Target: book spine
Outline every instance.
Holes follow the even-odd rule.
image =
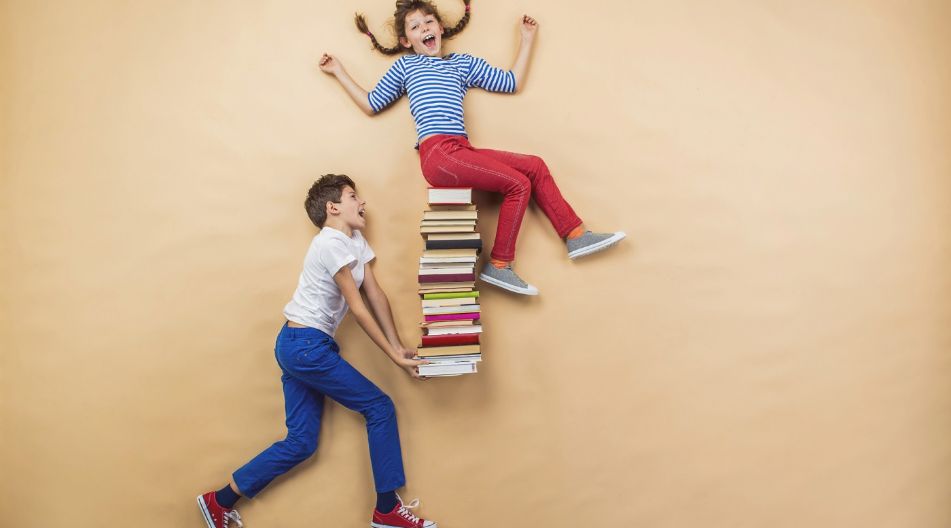
[[[422,335],[422,347],[461,345],[474,344],[479,344],[479,334],[451,334],[435,336]]]
[[[480,251],[482,250],[482,239],[476,239],[472,240],[426,240],[426,250],[441,249],[476,249]]]
[[[471,313],[449,314],[443,314],[425,315],[424,320],[428,322],[437,321],[471,320],[479,319],[480,315],[479,313]]]
[[[473,272],[468,274],[453,274],[431,275],[418,275],[418,283],[447,282],[463,282],[472,281],[476,278]]]
[[[479,291],[472,291],[470,292],[440,293],[428,293],[423,295],[423,299],[431,300],[432,299],[441,299],[464,298],[470,297],[473,298],[479,298]]]

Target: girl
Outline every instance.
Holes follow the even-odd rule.
[[[459,23],[447,29],[433,4],[424,0],[397,0],[394,21],[399,45],[385,49],[369,30],[362,15],[355,16],[358,29],[368,35],[377,51],[389,55],[407,53],[395,62],[371,92],[367,92],[352,79],[335,56],[325,53],[319,63],[321,70],[335,77],[359,107],[370,116],[382,111],[406,92],[416,126],[421,167],[424,178],[433,187],[469,187],[503,194],[494,247],[480,277],[483,281],[520,294],[537,295],[538,289],[524,281],[512,270],[518,232],[530,197],[534,198],[557,232],[566,242],[569,258],[576,258],[606,249],[625,237],[625,233],[593,233],[584,229],[581,220],[562,196],[544,161],[536,156],[473,147],[468,141],[463,118],[462,101],[469,87],[479,87],[489,91],[513,93],[522,87],[538,25],[534,19],[526,15],[521,19],[521,41],[513,67],[508,72],[491,66],[482,59],[466,54],[442,55],[442,41],[457,34],[468,24],[471,0],[465,0],[465,14]]]

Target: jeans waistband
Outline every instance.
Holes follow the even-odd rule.
[[[333,341],[334,337],[321,330],[312,327],[298,328],[288,326],[287,322],[285,322],[280,332],[281,337],[292,339],[303,338],[325,337]]]
[[[429,137],[417,145],[417,149],[421,151],[432,147],[444,141],[455,140],[468,144],[468,140],[466,136],[462,135],[442,134],[438,134]]]

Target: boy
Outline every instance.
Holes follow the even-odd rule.
[[[365,202],[357,196],[354,182],[348,176],[328,174],[321,177],[309,190],[305,205],[309,218],[321,229],[310,245],[296,291],[284,310],[287,321],[278,335],[275,352],[281,370],[288,432],[287,438],[272,445],[234,473],[228,485],[216,492],[208,492],[197,497],[200,509],[209,528],[243,526],[234,504],[242,497],[252,498],[273,480],[313,454],[316,446],[325,395],[366,418],[371,463],[377,495],[377,504],[370,523],[373,528],[436,528],[436,523],[418,518],[407,510],[417,504],[404,505],[396,492],[405,482],[395,410],[392,400],[342,358],[332,336],[349,308],[364,331],[391,360],[413,377],[419,379],[418,367],[423,361],[413,359],[415,351],[404,347],[396,329],[387,297],[377,282],[368,263],[376,257],[359,230],[366,227]],[[370,307],[364,303],[360,293],[362,287]]]

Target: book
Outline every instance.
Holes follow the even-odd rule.
[[[419,257],[419,263],[422,264],[456,263],[467,264],[475,264],[479,257]]]
[[[420,357],[428,357],[453,356],[473,354],[481,354],[480,347],[478,344],[467,344],[463,345],[457,345],[430,347],[418,348],[416,354]]]
[[[431,377],[443,377],[456,376],[466,374],[477,373],[477,367],[475,362],[453,362],[451,363],[435,363],[420,365],[418,368],[420,376]]]
[[[453,335],[472,334],[478,334],[482,333],[482,329],[481,325],[475,324],[476,325],[454,326],[424,327],[424,335],[431,336]]]
[[[453,299],[470,297],[473,298],[479,298],[479,291],[471,291],[469,292],[439,293],[429,294],[423,295],[423,299],[427,300],[440,299]]]
[[[471,291],[474,287],[474,281],[468,281],[470,282],[452,283],[430,283],[420,284],[418,291],[419,294],[437,293],[460,292]]]
[[[464,204],[470,204],[472,201],[472,188],[458,188],[432,187],[428,189],[428,203],[433,205]]]
[[[480,239],[481,237],[480,233],[457,233],[453,234],[437,233],[426,235],[426,240],[430,241],[447,240],[471,240]]]
[[[447,327],[453,326],[466,327],[477,326],[476,322],[469,320],[462,320],[458,321],[424,321],[420,323],[420,327],[424,328],[428,328]]]
[[[478,254],[474,249],[439,249],[435,250],[425,250],[420,258],[458,258],[462,257],[471,258],[477,258]]]
[[[458,262],[446,262],[441,260],[437,260],[433,262],[421,262],[419,265],[419,269],[428,269],[451,268],[464,268],[475,269],[475,261],[470,260],[466,257],[457,257],[466,260],[461,260]]]
[[[421,267],[417,270],[419,275],[445,275],[468,274],[474,274],[474,266],[471,264],[462,266],[436,267]]]
[[[429,233],[440,233],[463,232],[475,232],[475,225],[472,224],[467,226],[455,226],[451,225],[447,226],[421,226],[420,232],[424,234]]]
[[[458,306],[468,304],[477,304],[477,299],[473,298],[451,298],[449,299],[423,299],[421,302],[423,308],[434,307],[439,307]]]
[[[483,247],[481,240],[439,240],[431,241],[427,240],[425,244],[426,249],[444,249],[467,248],[472,248],[481,251]]]
[[[461,313],[476,313],[480,312],[480,305],[476,304],[468,304],[466,305],[430,307],[423,307],[423,314],[426,315],[450,314]]]
[[[470,211],[475,211],[477,208],[475,204],[468,203],[470,204],[450,204],[446,205],[442,204],[429,204],[429,210],[434,211],[459,211],[463,210]]]
[[[422,226],[459,226],[463,227],[474,226],[478,223],[473,220],[424,220],[419,224]]]
[[[480,316],[480,312],[468,312],[466,313],[438,314],[430,315],[424,315],[424,320],[428,322],[443,321],[468,320],[478,320]]]
[[[470,334],[457,334],[435,335],[422,335],[422,347],[428,347],[475,344],[479,344],[479,333],[472,333]]]
[[[474,209],[460,210],[453,209],[435,210],[423,211],[423,221],[436,220],[467,220],[476,221],[478,212]]]
[[[452,274],[434,274],[418,275],[418,283],[439,283],[441,284],[459,282],[469,282],[474,284],[475,274],[473,273],[456,273]]]

